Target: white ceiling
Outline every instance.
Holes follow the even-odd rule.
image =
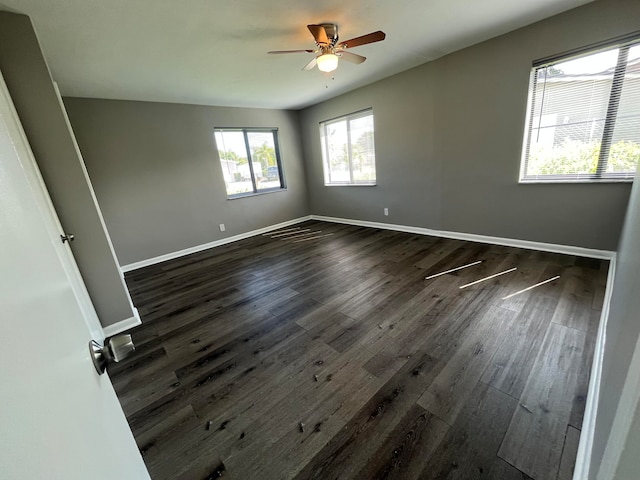
[[[446,54],[586,3],[592,0],[322,0],[179,0],[0,0],[0,9],[23,13],[31,17],[50,67],[63,95],[68,96],[155,101],[228,106],[300,109],[437,58]],[[310,58],[309,54],[266,55],[269,50],[314,48],[314,40],[305,25],[324,22],[338,23],[341,41],[381,29],[388,35],[385,41],[355,48],[353,52],[369,57],[365,63],[357,65],[342,61],[332,77],[317,70],[300,71]]]

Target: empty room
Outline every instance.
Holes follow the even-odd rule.
[[[640,189],[634,181],[640,156],[640,3],[636,0],[533,0],[364,2],[81,0],[0,0],[0,222],[3,319],[0,343],[2,402],[0,477],[10,479],[425,479],[632,480],[640,478]]]

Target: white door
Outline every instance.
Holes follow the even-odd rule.
[[[40,479],[63,480],[110,479],[127,480],[150,479],[108,376],[98,376],[89,355],[90,322],[85,319],[59,251],[59,232],[49,209],[47,196],[41,185],[3,79],[0,74],[0,426],[0,478],[9,480]]]

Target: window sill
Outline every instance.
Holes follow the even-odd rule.
[[[335,183],[329,184],[325,183],[324,186],[327,187],[373,187],[377,185],[376,183]]]
[[[287,191],[287,188],[277,188],[273,189],[265,190],[257,192],[253,192],[241,193],[227,196],[227,200],[233,200],[250,197],[259,196],[267,194],[275,193],[280,192]]]
[[[628,184],[633,183],[634,178],[620,179],[609,178],[605,179],[520,179],[518,183],[521,184],[593,184],[626,183]]]

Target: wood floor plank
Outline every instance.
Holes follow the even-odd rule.
[[[119,400],[126,415],[131,415],[141,410],[150,405],[156,400],[174,391],[179,387],[180,383],[174,371],[170,371],[159,372],[153,376],[147,376],[145,380],[144,385],[136,389],[128,388],[128,383],[134,381],[133,379],[119,379],[114,382],[114,388],[118,393]]]
[[[138,349],[121,363],[110,366],[109,373],[152,479],[234,478],[239,479],[378,478],[539,479],[532,474],[571,471],[576,434],[582,420],[608,262],[543,252],[311,220],[295,225],[332,234],[314,241],[295,243],[263,234],[126,273],[125,278],[143,323],[130,331]],[[560,279],[503,301],[503,296],[559,273]],[[461,285],[512,267],[519,267],[513,275],[506,275],[460,290]],[[481,264],[427,280],[426,275],[478,259]],[[555,459],[542,444],[548,440],[563,457]],[[497,456],[502,447],[508,461]]]
[[[401,337],[408,332],[414,332],[420,325],[424,326],[433,324],[434,317],[428,313],[437,305],[449,298],[454,299],[458,293],[456,280],[448,276],[434,283],[426,283],[422,282],[414,285],[413,289],[404,288],[411,295],[406,297],[401,294],[393,296],[390,302],[373,314],[377,323],[387,329],[389,335],[395,338]]]
[[[300,317],[296,321],[299,325],[309,330],[314,327],[315,323],[324,321],[326,317],[326,312],[332,312],[339,311],[342,306],[353,301],[357,301],[362,296],[366,296],[368,292],[381,282],[384,282],[387,276],[384,274],[377,274],[374,272],[361,281],[351,285],[348,289],[338,293],[322,302],[323,307],[306,315]]]
[[[484,254],[489,248],[489,245],[484,245],[482,249],[475,248],[470,244],[466,243],[447,254],[436,263],[430,266],[428,270],[425,271],[425,277],[436,274],[466,265],[479,260],[483,260]]]
[[[344,304],[340,307],[340,311],[352,318],[359,319],[369,315],[382,303],[391,296],[397,295],[402,288],[412,281],[418,281],[421,274],[404,277],[388,276],[384,278],[370,289],[352,298],[348,303]]]
[[[421,355],[411,360],[353,417],[301,471],[295,478],[300,479],[324,479],[342,476],[350,478],[362,469],[383,442],[385,437],[393,430],[412,407],[417,399],[430,383],[437,372],[437,362],[427,355]]]
[[[394,338],[384,339],[383,347],[365,364],[363,368],[376,377],[383,379],[388,379],[402,368],[413,355],[420,354],[418,350],[411,349],[401,346]]]
[[[297,325],[288,323],[275,318],[270,322],[266,323],[242,336],[237,337],[218,348],[205,350],[198,356],[191,362],[181,366],[175,370],[176,376],[183,382],[187,382],[196,378],[205,376],[209,377],[213,375],[217,376],[219,381],[227,381],[218,377],[229,372],[236,372],[255,367],[257,360],[275,348],[280,348],[285,340],[295,338],[303,333],[303,329]]]
[[[558,299],[553,297],[538,294],[530,297],[524,305],[522,311],[517,314],[510,329],[504,332],[505,339],[490,363],[481,380],[518,399],[522,392],[545,336],[548,327],[556,310]]]
[[[354,478],[359,480],[382,479],[412,480],[417,479],[446,434],[449,428],[447,424],[429,412],[416,405],[414,405],[387,438],[386,442],[371,457],[367,463]]]
[[[459,240],[449,240],[439,239],[432,243],[430,249],[424,257],[415,263],[415,266],[427,270],[431,273],[432,271],[438,273],[433,270],[433,266],[441,262],[455,250],[464,246],[466,242]],[[426,277],[428,273],[424,273]]]
[[[196,396],[193,403],[195,409],[201,417],[213,419],[221,423],[232,417],[249,412],[256,417],[276,404],[298,383],[300,372],[307,371],[319,361],[327,362],[337,354],[322,342],[313,341],[307,336],[303,336],[289,346],[257,362],[260,367],[251,371],[249,375],[234,378],[227,382],[217,382],[205,390],[198,388],[200,392]]]
[[[182,428],[187,422],[194,426],[201,423],[190,404],[186,406],[169,415],[164,416],[161,421],[157,422],[153,427],[146,431],[137,434],[135,439],[142,454],[144,457],[150,448],[155,447],[162,441],[172,441],[174,432]]]
[[[589,327],[592,310],[591,305],[592,299],[586,296],[581,298],[571,294],[570,296],[564,296],[559,301],[552,321],[559,324],[586,332]]]
[[[492,306],[476,322],[451,358],[447,360],[443,369],[416,403],[451,425],[452,425],[468,400],[481,376],[504,338],[494,333],[508,331],[511,327],[514,315],[511,311]]]
[[[229,456],[227,449],[231,446],[227,441],[230,434],[239,438],[243,431],[249,439],[254,433],[254,422],[263,419],[266,414],[269,419],[274,417],[268,413],[285,398],[295,382],[291,377],[295,377],[296,372],[307,370],[313,366],[319,352],[318,348],[304,348],[302,357],[287,363],[287,367],[279,370],[279,378],[274,372],[273,376],[282,387],[277,397],[265,395],[273,386],[265,385],[264,379],[253,377],[255,381],[250,384],[243,384],[249,389],[241,388],[228,394],[218,392],[205,403],[194,402],[194,408],[202,422],[199,427],[183,429],[180,435],[181,441],[166,445],[162,451],[155,451],[157,470],[163,472],[171,472],[166,478],[183,472],[173,464],[178,463],[185,469],[200,462],[202,457],[206,459],[222,455]],[[211,429],[207,430],[204,425],[211,421]],[[256,397],[252,399],[251,394],[252,390],[257,392]],[[256,398],[268,400],[258,404]]]
[[[573,427],[569,426],[566,433],[557,479],[560,480],[572,480],[573,478],[574,468],[579,444],[580,434],[580,430]]]
[[[496,305],[513,311],[517,313],[521,311],[529,298],[539,296],[543,294],[537,286],[538,291],[529,290],[509,298],[505,298],[515,293],[528,288],[538,283],[554,277],[558,274],[560,269],[550,266],[547,262],[536,259],[534,255],[530,254],[520,258],[516,261],[518,269],[512,277],[502,285],[502,290],[498,295],[499,299],[496,299]]]
[[[300,298],[298,294],[292,295],[287,291],[279,291],[277,299],[268,300],[273,294],[266,295],[259,304],[251,302],[237,306],[230,310],[219,311],[192,319],[183,319],[182,328],[173,325],[160,329],[158,333],[164,341],[163,343],[169,355],[176,358],[182,355],[184,349],[194,349],[198,352],[205,351],[221,345],[234,338],[243,336],[266,323],[272,322],[274,318],[284,318],[280,315],[277,317],[270,312],[283,307],[281,314],[293,308],[305,303],[310,306],[308,299]],[[216,329],[212,329],[213,323]]]
[[[485,477],[479,477],[482,478],[492,479],[509,480],[533,480],[531,477],[499,458],[496,458],[493,463],[489,471]]]
[[[360,407],[367,402],[372,392],[377,390],[382,383],[370,375],[360,367],[369,355],[362,349],[364,356],[350,355],[346,361],[318,372],[319,382],[313,381],[310,374],[299,383],[306,386],[285,397],[267,412],[259,422],[254,422],[251,427],[252,443],[246,446],[236,465],[236,457],[231,453],[227,460],[236,473],[243,478],[257,478],[265,474],[269,478],[277,478],[281,475],[289,479],[300,470],[306,461],[310,460],[327,441],[327,434],[334,435],[341,429],[344,423],[343,415],[352,416],[351,407]],[[269,459],[261,464],[249,464],[244,460],[247,450],[255,457]],[[345,405],[345,397],[341,394],[348,385],[354,389],[354,393],[348,400],[349,405]],[[321,432],[323,438],[316,438]]]
[[[490,473],[499,459],[496,456],[501,442],[517,404],[517,400],[483,383],[479,382],[456,420],[423,470],[419,478],[423,480],[445,479],[450,480],[486,479],[501,478],[491,476]]]
[[[543,480],[556,478],[565,435],[572,408],[572,402],[579,375],[579,364],[585,344],[586,333],[551,322],[546,337],[521,398],[519,407],[516,411],[511,422],[498,455],[512,465],[534,478]]]
[[[585,343],[585,347],[582,352],[582,357],[579,363],[578,381],[574,392],[571,413],[569,421],[569,425],[581,430],[585,410],[591,372],[597,335],[601,317],[601,312],[597,310],[591,310],[590,325],[586,335]]]
[[[493,284],[480,289],[459,291],[456,296],[448,299],[449,301],[436,304],[427,315],[432,316],[434,328],[430,329],[424,349],[436,358],[443,358],[452,347],[457,347],[468,332],[469,328],[476,324],[478,318],[482,317],[488,309],[495,308],[490,302],[498,288]]]

